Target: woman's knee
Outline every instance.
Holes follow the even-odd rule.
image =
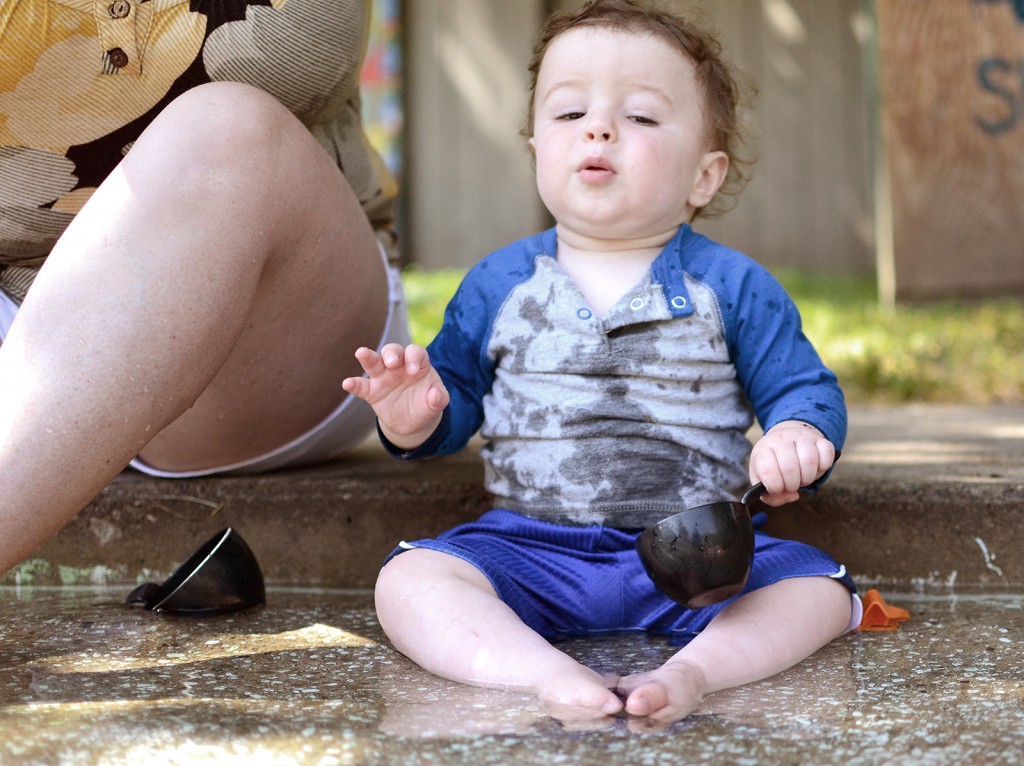
[[[194,191],[197,186],[222,187],[240,174],[259,182],[259,176],[281,166],[284,158],[294,154],[296,142],[309,140],[308,131],[282,104],[264,91],[239,83],[211,83],[188,90],[169,104],[137,141],[128,155],[128,161],[166,161],[181,187]]]

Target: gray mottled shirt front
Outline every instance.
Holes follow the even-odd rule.
[[[642,528],[686,507],[737,497],[748,484],[746,464],[751,445],[745,436],[756,416],[765,430],[781,420],[797,419],[813,424],[839,447],[845,435],[846,417],[841,389],[802,333],[795,307],[775,280],[750,259],[683,228],[657,258],[648,274],[601,317],[594,315],[576,285],[557,262],[554,231],[548,231],[495,252],[470,271],[449,307],[440,333],[428,350],[452,397],[440,427],[425,445],[401,456],[405,458],[458,451],[478,429],[484,441],[486,487],[495,495],[497,505],[537,519],[572,525],[603,524],[623,528]]]
[[[643,526],[651,517],[692,504],[699,497],[720,497],[745,483],[743,461],[750,447],[743,434],[753,420],[727,352],[713,296],[700,284],[687,285],[696,311],[689,321],[674,322],[660,288],[645,278],[600,319],[588,310],[579,290],[554,259],[540,257],[534,276],[511,292],[499,313],[487,351],[498,363],[492,390],[484,399],[484,423],[486,482],[502,507],[559,522],[600,523],[614,517],[616,526]]]

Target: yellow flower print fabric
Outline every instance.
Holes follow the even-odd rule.
[[[375,227],[384,234],[391,230],[395,184],[365,139],[359,114],[358,75],[364,49],[369,0],[0,0],[0,288],[20,302],[53,244],[95,189],[130,149],[136,138],[167,104],[189,88],[212,81],[236,81],[255,85],[275,96],[306,125],[346,175]]]

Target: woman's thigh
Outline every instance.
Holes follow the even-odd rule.
[[[182,268],[202,269],[211,261],[226,290],[236,289],[243,296],[237,309],[244,315],[213,378],[191,406],[158,434],[140,454],[148,464],[165,469],[190,469],[233,463],[264,453],[305,433],[335,410],[345,396],[340,380],[360,371],[352,353],[360,346],[378,343],[388,311],[387,279],[375,236],[356,197],[338,168],[303,126],[268,96],[244,87],[209,86],[186,103],[180,103],[139,140],[124,163],[126,176],[139,182],[174,178],[168,163],[167,143],[202,129],[219,134],[181,174],[194,192],[207,196],[200,219],[171,221],[170,227],[191,227],[186,239],[193,252],[176,254]],[[183,312],[170,320],[192,321],[185,315],[219,309],[216,303],[233,297],[179,289]],[[194,142],[183,141],[179,151],[187,153]],[[167,196],[172,205],[179,190]]]
[[[147,474],[167,478],[184,478],[220,474],[249,474],[323,462],[337,457],[351,450],[367,438],[374,430],[375,414],[368,404],[357,397],[348,396],[344,399],[327,417],[294,439],[260,454],[227,464],[210,464],[199,468],[180,470],[157,469],[137,456],[131,463],[132,467]],[[391,303],[384,331],[376,345],[377,350],[387,343],[406,344],[410,342],[407,315],[401,284],[401,277],[396,267],[388,266]]]

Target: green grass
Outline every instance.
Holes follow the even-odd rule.
[[[454,294],[465,272],[464,270],[450,269],[425,271],[411,266],[403,271],[403,285],[408,309],[410,333],[414,342],[425,346],[434,338],[442,323],[444,310],[448,302]]]
[[[980,404],[1009,403],[1024,404],[1024,300],[1014,299],[905,305],[891,310],[879,306],[872,280],[847,277],[813,277],[791,271],[777,274],[800,308],[807,334],[828,365],[836,372],[851,404],[916,402]],[[405,273],[413,340],[424,345],[433,338],[441,324],[444,307],[454,292],[464,272],[455,269],[429,272],[411,269]]]

